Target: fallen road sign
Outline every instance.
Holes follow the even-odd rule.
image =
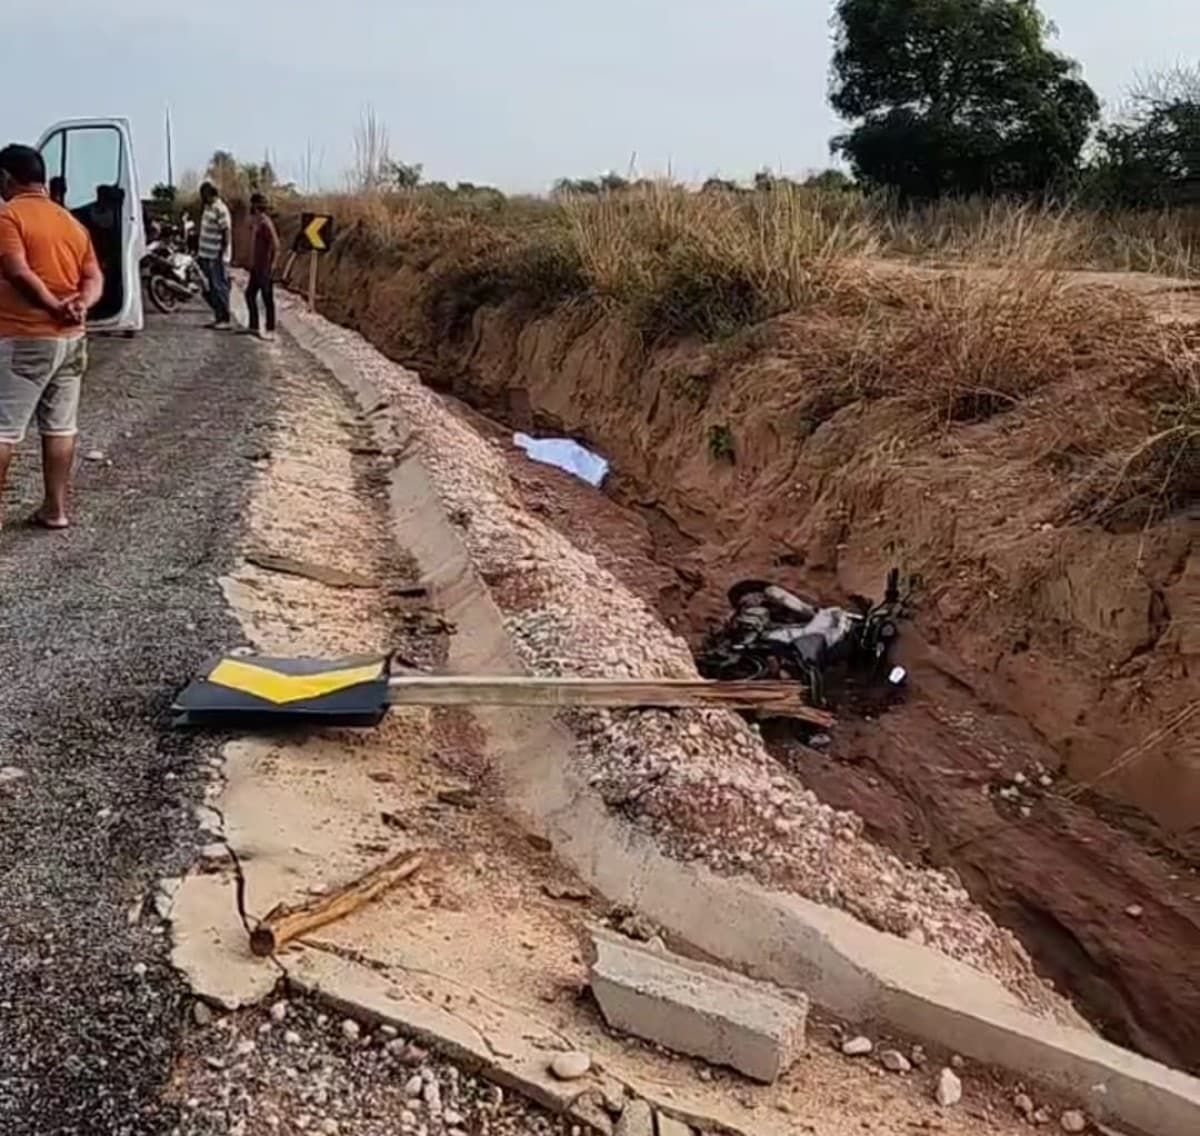
[[[200,678],[193,681],[179,694],[173,707],[179,725],[270,725],[285,722],[350,726],[375,726],[381,721],[389,706],[388,693],[389,659],[385,657],[352,658],[337,661],[303,658],[292,659],[251,656],[227,656],[213,660]]]
[[[833,724],[833,716],[808,704],[806,687],[795,681],[605,678],[486,675],[460,676],[392,671],[389,657],[336,660],[266,658],[255,656],[231,656],[215,660],[202,675],[181,692],[175,703],[179,724],[225,726],[303,723],[354,726],[376,726],[391,705],[445,706],[449,705],[576,706],[643,708],[752,709],[766,714],[798,718],[826,728]]]

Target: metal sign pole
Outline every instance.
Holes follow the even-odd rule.
[[[318,253],[314,250],[309,253],[308,298],[308,310],[315,311],[318,266]]]

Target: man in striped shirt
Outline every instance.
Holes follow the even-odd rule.
[[[209,284],[207,299],[214,312],[214,321],[206,326],[222,330],[231,328],[229,266],[232,259],[232,219],[229,207],[223,202],[215,185],[205,181],[199,190],[203,207],[199,237],[198,262]]]

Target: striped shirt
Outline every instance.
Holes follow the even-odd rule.
[[[199,259],[214,260],[222,256],[222,244],[224,240],[223,258],[227,264],[232,261],[232,220],[229,208],[222,200],[216,199],[203,210],[200,228],[198,255]]]

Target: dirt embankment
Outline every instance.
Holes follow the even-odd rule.
[[[1105,371],[1071,372],[1003,412],[938,429],[896,400],[833,395],[814,368],[812,343],[829,331],[812,316],[786,315],[723,344],[647,348],[620,318],[580,303],[542,314],[519,306],[446,305],[428,289],[427,263],[384,264],[349,240],[322,266],[321,309],[460,397],[516,426],[548,428],[584,439],[614,462],[614,496],[641,515],[649,543],[643,559],[624,555],[619,571],[650,588],[661,612],[695,635],[723,613],[725,588],[737,578],[760,573],[828,599],[876,593],[892,563],[920,576],[919,608],[905,643],[914,683],[906,704],[877,722],[845,722],[823,756],[780,739],[777,750],[829,804],[858,811],[871,834],[908,858],[956,868],[974,896],[1023,937],[1039,964],[1115,1038],[1180,1066],[1200,1066],[1200,781],[1200,719],[1179,720],[1200,694],[1200,564],[1194,524],[1181,511],[1149,527],[1134,514],[1102,525],[1077,519],[1093,442],[1112,424],[1147,417],[1137,393]],[[1051,771],[1053,787],[1039,785],[1038,764]],[[585,529],[586,501],[571,525]]]

